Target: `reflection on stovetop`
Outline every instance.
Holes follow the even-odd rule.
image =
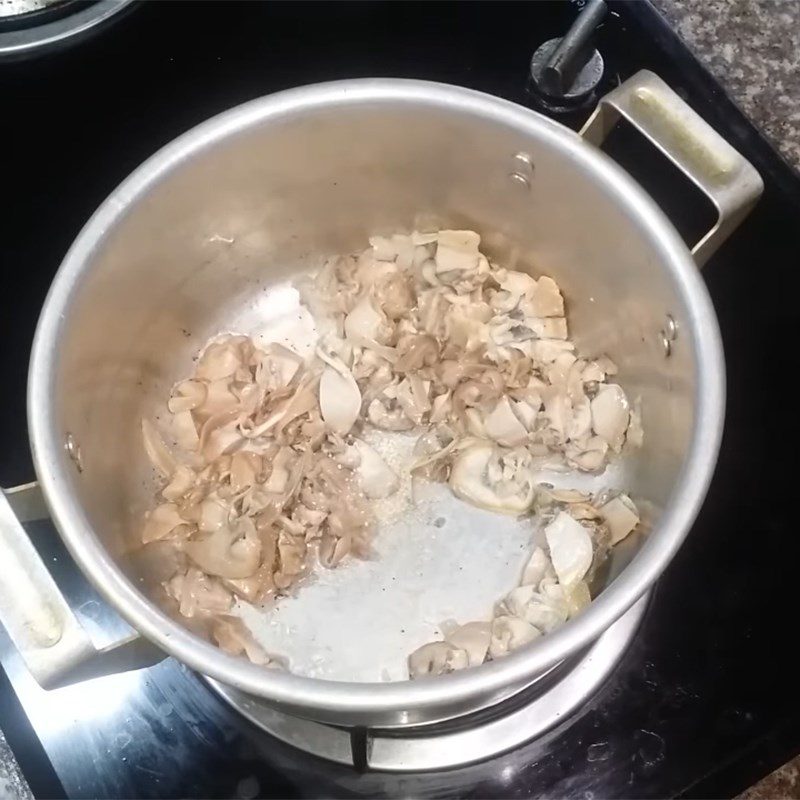
[[[642,67],[658,73],[751,160],[766,181],[765,195],[753,214],[703,271],[720,319],[727,360],[728,412],[719,468],[693,532],[659,583],[639,634],[609,681],[582,711],[539,739],[507,755],[466,768],[428,775],[363,774],[293,751],[230,712],[199,677],[169,659],[152,668],[46,693],[36,687],[0,633],[0,723],[37,795],[74,797],[503,796],[663,797],[732,795],[800,749],[800,700],[788,652],[800,546],[790,504],[793,474],[793,393],[782,378],[794,358],[799,280],[794,264],[800,246],[800,185],[646,3],[614,3],[596,42],[607,66],[599,94]],[[80,47],[30,62],[0,64],[4,117],[0,138],[5,196],[14,200],[15,224],[3,227],[3,259],[24,275],[24,289],[0,295],[0,359],[5,389],[0,417],[0,486],[32,479],[25,426],[24,389],[30,340],[46,289],[67,247],[96,206],[136,165],[189,126],[242,101],[288,87],[328,79],[369,75],[425,78],[466,85],[528,105],[527,64],[538,44],[565,31],[580,4],[557,2],[439,4],[200,3],[159,3],[142,4],[134,12]],[[686,236],[693,236],[703,210],[687,187],[625,131],[609,148],[658,199]],[[121,624],[77,574],[51,526],[39,523],[29,530],[88,625],[97,635]],[[576,128],[587,115],[584,109],[558,118]]]

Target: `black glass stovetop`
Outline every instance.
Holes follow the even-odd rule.
[[[600,93],[643,67],[658,73],[754,164],[765,180],[765,194],[754,212],[703,270],[720,319],[727,359],[728,399],[726,429],[719,465],[705,506],[689,538],[657,586],[641,631],[611,679],[585,709],[539,740],[500,758],[455,771],[411,776],[364,774],[305,756],[257,731],[222,705],[197,676],[172,662],[48,694],[34,687],[0,631],[0,723],[36,796],[42,797],[253,797],[325,796],[526,797],[731,796],[800,750],[800,700],[793,657],[800,543],[793,503],[798,446],[795,378],[800,286],[800,181],[759,136],[647,3],[613,3],[597,42],[607,65]],[[100,202],[139,163],[184,130],[224,109],[258,96],[305,83],[359,76],[415,77],[465,85],[533,106],[526,79],[528,60],[541,41],[564,34],[581,4],[568,2],[402,3],[141,3],[93,37],[55,55],[0,65],[0,252],[5,280],[0,297],[0,486],[33,479],[25,426],[24,390],[29,349],[39,309],[50,281],[72,239]],[[641,141],[623,131],[608,147],[654,195],[689,238],[706,223],[708,209]],[[89,622],[105,613],[99,601],[79,576],[49,524],[36,524],[30,533]],[[556,117],[578,128],[587,110]]]

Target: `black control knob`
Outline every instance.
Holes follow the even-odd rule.
[[[539,95],[546,104],[567,109],[579,106],[588,99],[603,77],[604,65],[602,55],[593,47],[596,29],[606,15],[607,9],[604,0],[591,0],[578,16],[570,29],[564,37],[547,40],[535,52],[530,63],[530,75],[533,91]]]

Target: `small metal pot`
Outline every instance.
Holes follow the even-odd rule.
[[[90,581],[141,635],[188,666],[296,715],[332,723],[393,726],[424,723],[465,714],[507,698],[594,640],[639,599],[661,574],[688,532],[706,492],[717,456],[724,416],[724,360],[715,314],[697,268],[746,214],[762,191],[761,179],[747,163],[654,75],[643,71],[605,97],[581,134],[504,100],[450,86],[404,80],[357,80],[313,86],[262,98],[231,110],[189,131],[143,164],[101,205],[68,252],[44,305],[32,353],[28,407],[32,447],[41,487],[63,540]],[[140,588],[150,576],[135,557],[143,510],[153,501],[154,483],[140,440],[139,419],[154,413],[205,337],[253,318],[253,300],[268,286],[316,263],[321,255],[360,249],[369,235],[427,225],[475,228],[489,254],[501,262],[554,275],[565,292],[573,334],[584,353],[608,353],[620,366],[619,381],[642,406],[645,445],[624,458],[621,478],[645,511],[646,536],[614,551],[606,587],[585,612],[552,634],[500,661],[433,680],[387,684],[334,683],[268,670],[227,655],[164,614]],[[0,510],[0,554],[6,566],[0,592],[0,617],[35,675],[45,686],[138,663],[144,648],[135,637],[96,653],[4,502]],[[653,141],[716,203],[720,219],[714,229],[690,252],[658,207],[626,173],[596,147],[621,114]]]

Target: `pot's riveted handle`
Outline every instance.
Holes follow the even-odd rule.
[[[132,634],[101,649],[97,649],[64,598],[23,528],[15,509],[25,521],[48,516],[36,483],[0,493],[0,620],[31,674],[43,688],[49,689],[86,679],[151,665],[165,658],[164,654],[136,633]]]
[[[752,165],[729,144],[663,81],[651,71],[641,70],[602,98],[594,112],[580,132],[584,139],[599,146],[622,116],[661,151],[711,200],[718,212],[718,219],[715,225],[691,250],[698,265],[702,266],[747,215],[763,191],[763,181]]]

